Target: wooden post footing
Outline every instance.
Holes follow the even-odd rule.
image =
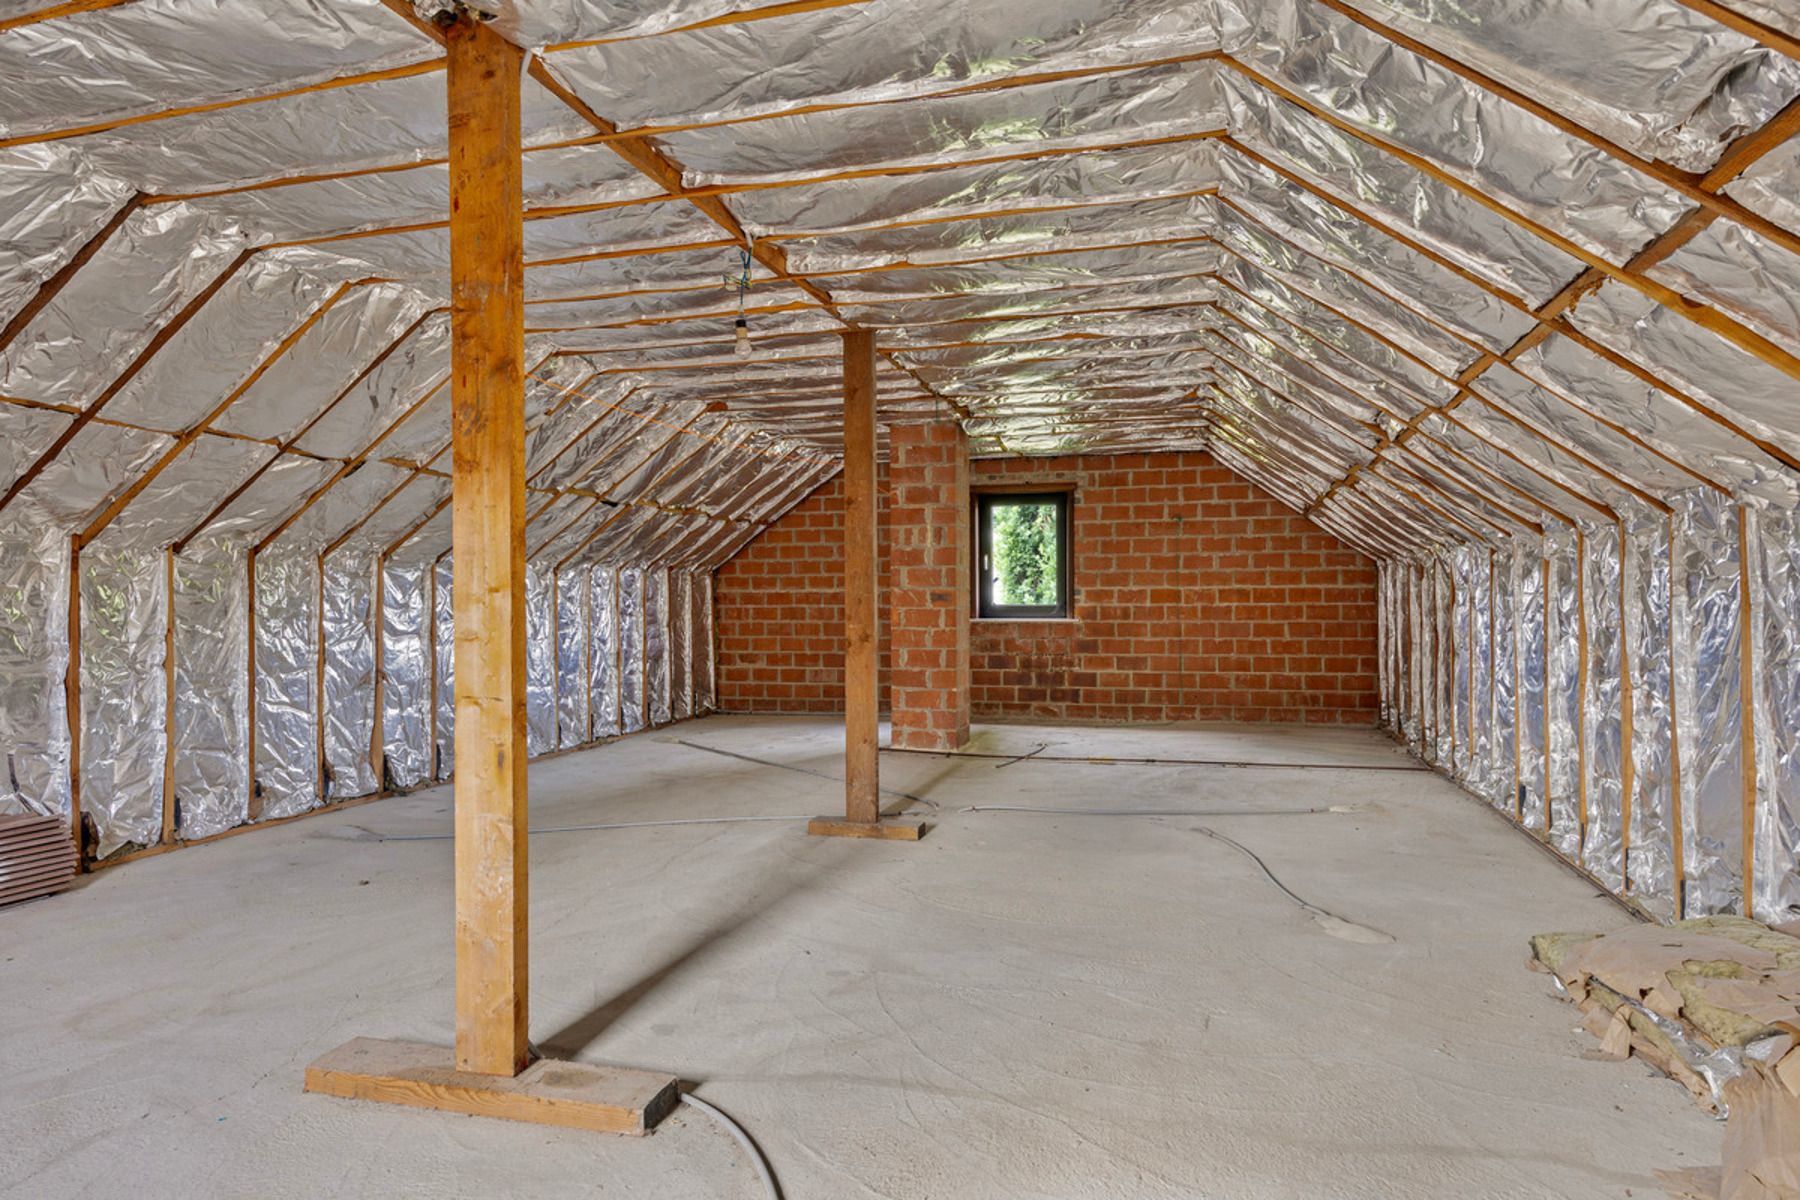
[[[925,822],[898,820],[884,820],[869,822],[853,821],[831,816],[821,816],[810,820],[808,827],[808,835],[905,841],[919,841],[930,826]]]
[[[677,1079],[667,1074],[540,1058],[514,1077],[458,1071],[450,1047],[358,1037],[314,1061],[305,1071],[305,1092],[595,1131],[643,1136],[679,1103]]]

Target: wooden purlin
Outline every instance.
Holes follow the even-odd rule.
[[[117,7],[135,0],[64,0],[59,3],[0,20],[0,33],[60,18]]]
[[[1232,148],[1247,155],[1304,190],[1459,275],[1488,294],[1518,310],[1534,316],[1538,323],[1513,349],[1520,354],[1552,334],[1566,337],[1661,391],[1791,467],[1800,470],[1800,459],[1746,430],[1722,414],[1618,353],[1583,334],[1560,315],[1579,295],[1604,281],[1596,272],[1584,272],[1536,310],[1512,294],[1498,288],[1418,242],[1402,231],[1382,222],[1297,175],[1262,158],[1256,152],[1232,143]],[[1416,315],[1437,325],[1436,318],[1409,308]],[[1678,236],[1680,229],[1672,229],[1668,236]],[[1244,212],[1226,200],[1236,211]],[[1652,253],[1653,247],[1641,253]]]
[[[1647,383],[1792,468],[1800,471],[1800,459],[1735,423],[1731,419],[1610,348],[1593,341],[1560,316],[1580,293],[1604,281],[1596,273],[1584,271],[1544,304],[1533,308],[1520,298],[1492,284],[1400,230],[1372,216],[1299,175],[1277,165],[1251,149],[1226,138],[1226,144],[1305,191],[1461,277],[1499,301],[1534,318],[1538,324],[1504,352],[1517,358],[1552,334],[1566,337]],[[1443,329],[1435,317],[1408,306],[1413,314]],[[1222,201],[1241,214],[1245,211],[1223,196]],[[1485,357],[1479,364],[1483,370],[1491,364]],[[1501,354],[1495,360],[1512,361]]]
[[[1652,506],[1665,511],[1668,507],[1662,500],[1650,494],[1559,438],[1545,431],[1503,405],[1489,401],[1453,377],[1446,376],[1422,360],[1413,359],[1424,369],[1458,389],[1453,399],[1440,406],[1430,406],[1408,422],[1408,431],[1415,428],[1422,420],[1431,415],[1448,415],[1465,400],[1472,398],[1485,403],[1501,416],[1525,429],[1534,436],[1552,444],[1593,471]],[[1336,349],[1312,331],[1237,289],[1224,280],[1219,280],[1248,302],[1266,310],[1291,325],[1302,335],[1314,340],[1329,351]],[[1649,447],[1643,447],[1694,477],[1697,484],[1710,484],[1717,490],[1726,490]],[[1374,330],[1360,326],[1367,333],[1398,353],[1406,354],[1404,349]],[[1384,437],[1376,449],[1377,460],[1383,451],[1404,441],[1408,433],[1404,431],[1399,437],[1391,440]],[[1323,308],[1349,321],[1354,320],[1329,305],[1315,301]],[[1469,429],[1470,434],[1484,441],[1491,441]],[[1349,389],[1376,408],[1373,401]]]
[[[126,367],[75,419],[12,483],[0,500],[1,511],[35,479],[148,363],[151,359],[249,260],[254,251],[245,250],[230,262],[226,267],[164,323]]]
[[[70,281],[144,203],[144,193],[136,192],[126,199],[103,225],[81,245],[59,269],[40,284],[31,298],[0,329],[0,351],[4,351],[44,308],[50,304]]]
[[[277,453],[260,466],[245,480],[222,499],[197,523],[173,543],[173,549],[178,554],[216,520],[245,492],[285,455],[292,455],[301,440],[376,371],[430,319],[444,310],[434,309],[422,315],[376,355],[352,380],[296,432],[276,444]],[[437,389],[428,389],[427,395]]]
[[[1741,350],[1792,377],[1800,380],[1800,358],[1756,331],[1706,304],[1691,300],[1672,289],[1636,272],[1630,265],[1619,266],[1563,235],[1524,215],[1422,156],[1370,134],[1332,109],[1290,89],[1229,56],[1223,60],[1272,95],[1301,108],[1350,137],[1388,155],[1439,182],[1606,277],[1628,285],[1651,300],[1724,338]]]
[[[76,537],[77,547],[89,544],[165,469],[179,459],[180,455],[208,432],[208,427],[246,392],[343,298],[357,287],[357,283],[347,283],[340,286],[281,341],[231,393],[198,422],[175,437],[173,443],[155,463],[115,496],[111,501]]]
[[[1792,58],[1800,59],[1800,38],[1757,21],[1715,0],[1674,0],[1679,4],[1713,20],[1769,48]]]
[[[1344,0],[1312,0],[1396,46],[1450,72],[1557,129],[1561,133],[1581,141],[1696,204],[1707,216],[1707,223],[1723,215],[1790,253],[1800,254],[1800,234],[1785,228],[1727,196],[1719,195],[1702,184],[1706,174],[1683,171],[1654,158],[1642,157],[1500,80],[1361,11]]]
[[[1309,516],[1316,512],[1325,506],[1332,497],[1337,493],[1338,489],[1335,486],[1316,499],[1305,511]],[[1376,404],[1371,400],[1354,389],[1345,385],[1347,392],[1373,407],[1380,409],[1380,405]],[[1450,497],[1440,489],[1433,486],[1432,491],[1446,502],[1460,508],[1464,507],[1452,497]],[[1478,441],[1480,441],[1490,446],[1497,451],[1506,453],[1503,448],[1493,444],[1474,432],[1464,430]],[[1534,473],[1545,479],[1548,482],[1555,483],[1556,481],[1545,475],[1536,468],[1520,460],[1521,465],[1525,466]],[[1246,329],[1261,336],[1260,331],[1253,330],[1254,328],[1243,324],[1234,314],[1226,313],[1232,320]],[[1297,380],[1293,380],[1291,376],[1287,376],[1284,371],[1283,377],[1289,379],[1291,382],[1305,390],[1311,391],[1306,385]],[[1358,467],[1351,472],[1360,479],[1367,469],[1366,468]],[[1381,446],[1377,447],[1377,454],[1381,450],[1388,448],[1389,443],[1384,441]],[[1275,369],[1279,371],[1281,369],[1278,364],[1269,364]],[[1428,411],[1435,412],[1443,412],[1448,411],[1443,409],[1434,409]],[[1403,443],[1392,443],[1398,447],[1403,447]],[[1388,486],[1392,486],[1391,480]],[[1556,486],[1563,486],[1559,484]]]
[[[180,117],[196,115],[357,85],[409,77],[440,71],[445,67],[442,59],[431,60],[367,72],[359,72],[295,87],[277,90],[250,96],[242,96],[86,123],[76,126],[29,134],[0,138],[0,150],[18,146],[48,143]]]

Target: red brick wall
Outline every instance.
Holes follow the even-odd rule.
[[[829,480],[720,568],[716,576],[714,630],[718,704],[721,710],[784,713],[843,713],[843,494],[841,474]],[[887,466],[879,466],[879,571],[883,595],[888,591],[888,545]],[[888,622],[884,611],[880,612],[880,693],[885,710],[889,689]]]
[[[1075,618],[1067,622],[975,621],[971,627],[972,709],[975,719],[1146,721],[1213,719],[1372,723],[1376,712],[1374,564],[1202,453],[977,461],[971,471],[973,483],[1075,482],[1072,563]],[[834,480],[783,518],[718,572],[716,625],[720,707],[728,711],[836,712],[842,709],[841,490]],[[883,544],[887,543],[884,475]]]
[[[967,436],[954,419],[895,426],[890,433],[890,586],[886,616],[891,624],[891,745],[926,750],[952,750],[967,742],[970,722],[970,567],[969,468]]]

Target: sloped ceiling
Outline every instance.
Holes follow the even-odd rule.
[[[818,0],[762,6],[730,0],[523,0],[496,8],[501,32],[534,50],[524,115],[533,554],[558,562],[620,555],[707,566],[836,469],[839,330],[878,329],[880,403],[887,422],[956,415],[982,454],[1209,447],[1218,458],[1378,558],[1410,557],[1446,542],[1498,542],[1555,522],[1602,520],[1696,487],[1789,508],[1800,442],[1800,10],[1762,0],[1202,0]],[[92,540],[107,532],[176,547],[216,532],[325,547],[353,538],[422,560],[447,548],[447,194],[442,57],[429,12],[395,0],[0,2],[0,501]],[[741,274],[755,354],[731,352]]]

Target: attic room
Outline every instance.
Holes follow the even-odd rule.
[[[1531,1198],[1800,1199],[1800,3],[1733,0],[0,0],[0,1162],[0,1198],[182,1197]]]

